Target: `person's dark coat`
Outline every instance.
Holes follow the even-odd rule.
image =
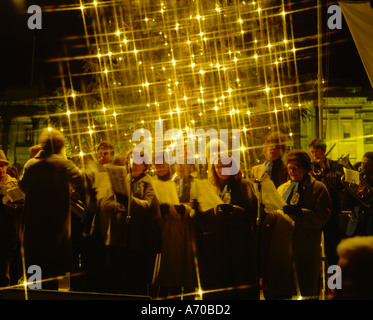
[[[255,234],[255,222],[257,214],[257,200],[253,186],[250,182],[232,177],[228,181],[230,193],[228,197],[222,196],[223,201],[228,205],[224,207],[229,212],[210,210],[206,212],[197,212],[195,218],[197,249],[197,253],[201,285],[204,290],[210,290],[226,288],[235,288],[235,290],[230,290],[203,295],[207,299],[259,299],[257,287],[257,246]],[[216,191],[219,195],[224,186]]]
[[[26,266],[37,265],[41,267],[43,278],[59,276],[71,271],[72,267],[71,219],[70,199],[71,185],[72,184],[82,187],[83,183],[82,175],[73,162],[55,154],[48,156],[41,154],[40,155],[28,161],[25,165],[23,175],[19,185],[25,193],[24,222],[24,246]]]
[[[298,205],[302,209],[302,213],[295,216],[294,221],[293,251],[296,270],[297,280],[299,284],[300,292],[302,296],[307,296],[318,297],[320,288],[319,282],[321,263],[321,237],[322,229],[329,219],[331,214],[331,202],[329,193],[325,185],[307,174],[303,181],[303,186],[300,191],[300,201]],[[282,196],[291,184],[290,180],[278,188],[278,192]]]

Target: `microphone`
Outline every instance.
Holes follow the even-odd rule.
[[[132,154],[129,159],[129,168],[130,172],[132,172],[133,162],[134,162]]]
[[[258,209],[257,214],[256,225],[259,226],[262,224],[263,220],[263,208],[262,199],[261,182],[262,182],[261,179],[255,179],[254,182],[258,184]]]
[[[258,185],[258,190],[260,194],[261,191],[261,184],[262,180],[260,179],[255,179],[254,182],[255,183],[259,184]],[[261,197],[261,194],[260,195]]]
[[[129,159],[129,173],[130,177],[129,182],[129,188],[128,203],[127,210],[126,223],[129,224],[131,220],[131,206],[132,188],[132,172],[133,158],[132,153]]]

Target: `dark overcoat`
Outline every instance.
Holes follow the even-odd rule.
[[[303,181],[303,186],[300,191],[301,196],[299,205],[302,209],[302,213],[293,217],[295,222],[294,228],[293,245],[293,250],[297,279],[302,296],[310,296],[317,297],[319,294],[319,280],[321,264],[321,235],[323,226],[328,222],[331,214],[331,201],[329,193],[326,187],[323,183],[318,181],[311,176],[307,175]],[[292,181],[289,181],[279,187],[278,190],[281,196],[283,195],[290,185]]]
[[[83,181],[80,170],[75,166],[73,162],[55,154],[47,157],[39,156],[30,160],[25,164],[22,178],[18,185],[25,193],[24,222],[24,248],[26,265],[37,265],[41,267],[43,278],[59,276],[71,271],[72,263],[71,222],[70,195],[70,189],[72,184],[82,187]]]

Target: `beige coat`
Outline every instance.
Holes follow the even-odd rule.
[[[276,179],[271,179],[274,181],[276,188],[287,181],[289,178],[286,166],[283,162],[280,162],[277,171]],[[266,162],[263,162],[262,164],[252,167],[251,171],[252,175],[255,179],[260,179],[266,164]],[[272,177],[274,173],[275,172],[273,172]]]

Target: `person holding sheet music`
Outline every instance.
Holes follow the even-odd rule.
[[[259,292],[256,279],[257,278],[256,240],[254,231],[258,204],[253,185],[248,181],[244,181],[240,170],[231,170],[238,173],[233,175],[227,174],[224,170],[238,165],[232,157],[230,163],[226,164],[222,163],[220,156],[211,152],[211,161],[209,165],[208,176],[212,189],[219,197],[220,203],[213,209],[203,212],[197,211],[195,217],[197,252],[200,274],[201,285],[203,290],[213,290],[204,294],[202,299],[259,299]],[[225,146],[222,141],[213,142],[210,147],[217,142],[221,151]],[[231,288],[229,291],[224,288]]]
[[[183,298],[183,299],[194,298],[195,287],[197,286],[196,272],[194,262],[193,248],[194,244],[194,236],[193,223],[192,219],[194,211],[187,203],[180,203],[177,190],[177,184],[171,178],[172,166],[163,161],[163,163],[155,164],[155,175],[152,180],[153,186],[157,197],[159,201],[162,215],[161,226],[162,236],[161,255],[158,278],[156,281],[159,287],[159,294],[161,297],[168,296],[174,296],[178,299]],[[177,168],[179,173],[181,168]],[[191,294],[185,296],[184,293]]]
[[[345,202],[346,207],[351,208],[354,221],[350,220],[347,229],[346,234],[349,236],[357,236],[355,235],[366,236],[373,235],[373,152],[366,152],[363,156],[361,164],[361,168],[360,179],[364,179],[367,185],[360,184],[358,188],[358,192],[360,196],[364,197],[366,205],[361,204],[356,197],[354,197],[351,193],[347,191]],[[365,196],[370,194],[370,196]]]
[[[286,136],[277,132],[268,134],[265,139],[263,151],[265,158],[265,162],[259,165],[253,166],[251,170],[252,176],[256,179],[262,179],[264,175],[268,175],[273,182],[276,188],[290,179],[285,165],[282,159],[286,150]]]
[[[110,184],[104,167],[106,163],[102,164],[91,154],[85,154],[82,158],[82,169],[86,175],[87,180],[92,187],[89,195],[87,195],[87,199],[81,219],[82,233],[81,239],[79,247],[80,251],[80,260],[81,268],[84,273],[81,290],[89,292],[104,292],[108,291],[107,266],[107,255],[105,242],[106,242],[108,223],[108,219],[105,218],[100,207],[100,203],[104,197],[110,194]]]
[[[1,189],[0,200],[1,198],[0,207],[0,287],[8,286],[11,284],[10,269],[13,257],[18,257],[15,254],[17,243],[18,232],[19,234],[17,219],[21,212],[10,205],[10,200],[6,193],[6,189],[16,187],[18,183],[16,179],[7,174],[7,170],[9,163],[3,150],[0,150],[0,185]],[[12,279],[12,284],[16,283],[18,279]]]
[[[193,202],[196,198],[195,190],[194,186],[194,182],[197,176],[195,168],[195,158],[187,152],[184,153],[183,161],[177,161],[181,159],[178,158],[173,166],[175,172],[172,179],[175,183],[178,196],[181,204],[188,204],[192,207],[194,206]]]
[[[278,191],[287,204],[283,208],[283,212],[289,216],[294,222],[293,247],[293,259],[295,266],[296,284],[299,284],[300,292],[296,293],[311,298],[318,299],[320,289],[319,285],[321,262],[321,251],[320,246],[322,229],[329,219],[331,214],[331,201],[329,193],[326,187],[323,183],[318,181],[309,174],[311,170],[311,159],[307,152],[295,149],[289,152],[286,157],[287,168],[290,176],[290,180],[279,187]]]
[[[100,207],[109,223],[107,234],[106,244],[108,247],[108,259],[110,291],[115,293],[145,295],[147,294],[147,286],[151,282],[156,253],[160,250],[160,212],[158,202],[151,183],[151,177],[146,173],[150,166],[145,163],[138,164],[131,161],[132,153],[131,149],[127,154],[126,158],[127,166],[122,168],[125,179],[129,179],[128,184],[121,187],[125,194],[116,192],[114,187],[113,193],[100,201]],[[108,171],[110,167],[105,167]],[[114,174],[118,177],[118,173]]]
[[[283,161],[283,157],[286,151],[286,146],[287,138],[283,133],[277,132],[271,132],[265,137],[264,142],[263,153],[266,160],[262,163],[251,168],[251,178],[257,179],[261,181],[268,178],[273,182],[275,188],[278,188],[282,184],[289,180],[289,176],[285,165]],[[265,289],[267,285],[265,282],[267,279],[269,245],[273,237],[273,224],[261,224],[257,231],[260,233],[260,258],[261,262],[260,271],[265,298],[269,298],[266,290]],[[263,191],[263,196],[266,197],[266,195]]]

